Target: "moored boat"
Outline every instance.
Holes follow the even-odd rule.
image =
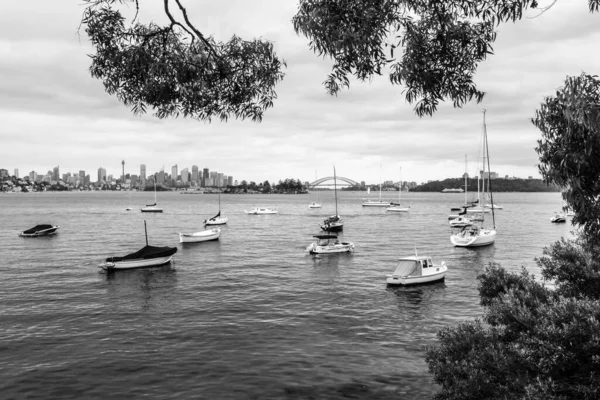
[[[228,219],[227,217],[222,217],[221,215],[220,202],[220,191],[219,194],[219,210],[217,214],[213,217],[205,220],[204,223],[206,225],[222,225],[227,223]]]
[[[566,218],[565,214],[560,213],[556,213],[553,217],[549,218],[552,223],[561,223],[566,222]]]
[[[415,256],[404,257],[399,259],[398,264],[393,274],[387,276],[386,281],[388,285],[409,285],[430,283],[444,280],[448,268],[443,260],[439,265],[433,264],[431,257]]]
[[[213,228],[206,230],[192,233],[188,234],[184,233],[179,233],[180,243],[191,243],[218,240],[220,236],[221,230],[220,228]]]
[[[56,225],[57,226],[46,224],[41,224],[33,227],[20,233],[19,232],[19,236],[24,237],[31,237],[48,236],[56,234],[60,226]]]
[[[333,253],[354,252],[354,244],[349,242],[340,242],[337,235],[329,234],[323,234],[321,235],[313,235],[317,240],[309,245],[305,250],[311,254],[328,254]]]
[[[337,187],[337,182],[336,171],[335,166],[333,167],[334,173],[334,187],[335,209],[335,214],[325,219],[320,226],[323,231],[330,232],[338,232],[343,230],[344,225],[342,220],[338,213]]]
[[[162,247],[152,246],[148,245],[148,242],[146,226],[146,220],[144,222],[146,237],[146,245],[138,251],[122,256],[106,258],[105,262],[99,265],[100,268],[108,271],[126,269],[143,268],[163,265],[170,262],[173,256],[177,251],[177,247],[170,247],[166,246]]]
[[[275,208],[257,207],[254,208],[250,210],[243,210],[248,214],[256,215],[269,214],[277,214],[278,212],[279,211]]]
[[[452,227],[462,227],[469,226],[473,225],[473,221],[469,218],[462,216],[458,216],[458,217],[451,220],[449,220],[449,225]]]
[[[163,208],[157,206],[156,195],[156,183],[154,183],[154,194],[155,200],[154,204],[146,205],[145,207],[141,208],[141,212],[161,213],[163,212]]]

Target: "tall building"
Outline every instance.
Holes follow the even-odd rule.
[[[84,185],[85,183],[85,179],[86,175],[84,170],[80,170],[79,173],[79,178],[78,180],[80,185]]]
[[[192,174],[191,181],[194,182],[198,182],[199,178],[199,169],[197,165],[193,165],[192,168]]]
[[[60,179],[59,168],[59,166],[55,166],[57,167],[54,167],[52,175],[52,180],[57,181],[61,180]]]
[[[203,170],[201,186],[203,187],[207,187],[207,181],[209,178],[209,170],[208,168],[204,168]]]
[[[140,167],[140,179],[146,179],[146,166],[145,164],[141,164]]]
[[[130,178],[130,188],[134,188],[138,186],[139,180],[138,176],[136,175],[131,175]]]
[[[189,181],[189,172],[188,168],[184,168],[181,172],[181,180],[184,184],[185,183]]]
[[[172,168],[171,179],[174,179],[172,180],[177,181],[178,173],[178,167],[176,163]]]
[[[16,167],[14,170],[14,176],[17,178],[19,178],[19,171]]]
[[[161,184],[164,183],[165,179],[165,175],[164,170],[162,170],[158,173],[157,184]]]
[[[217,180],[216,186],[221,187],[223,186],[223,180],[224,174],[222,173],[218,173],[216,182]]]
[[[122,165],[122,171],[121,182],[124,183],[125,181],[125,175],[124,168],[125,162],[123,159],[121,163]]]
[[[106,181],[106,169],[101,167],[98,170],[98,178],[97,182],[99,183],[103,181]]]
[[[233,178],[232,176],[228,176],[227,182],[227,186],[233,186],[234,184]]]

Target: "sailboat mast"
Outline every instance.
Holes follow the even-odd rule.
[[[147,247],[148,245],[147,229],[146,223],[146,220],[144,220],[145,233],[146,245]]]
[[[399,190],[399,206],[401,203],[401,195],[402,187],[402,183],[401,166],[400,169],[400,173]]]
[[[487,136],[487,131],[485,119],[485,114],[486,110],[483,111],[484,117],[484,122],[483,127],[484,131],[484,135],[485,151],[487,156],[488,168],[488,180],[489,178],[488,185],[489,189],[491,206],[493,221],[493,226],[495,230],[495,216],[493,198],[493,193],[492,191],[490,171],[491,171],[489,157],[489,150]]]
[[[338,215],[337,202],[337,193],[336,178],[336,174],[335,165],[334,167],[334,193],[335,197],[336,213],[335,215],[337,216]]]
[[[465,186],[465,199],[464,203],[465,207],[468,203],[467,196],[467,190],[468,192],[467,185],[467,155],[465,155],[465,171],[464,175],[465,183],[464,188]]]

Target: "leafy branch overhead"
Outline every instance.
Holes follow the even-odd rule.
[[[164,0],[164,11],[171,24],[160,26],[154,23],[144,24],[136,21],[140,3],[136,0],[83,0],[86,6],[82,21],[96,51],[91,57],[92,63],[90,70],[92,76],[101,79],[108,93],[115,96],[136,114],[144,113],[151,107],[157,117],[181,116],[210,121],[214,116],[226,121],[231,116],[242,119],[249,118],[254,121],[261,121],[265,110],[273,105],[273,101],[276,97],[275,85],[283,79],[285,62],[277,58],[271,42],[257,39],[246,41],[234,35],[227,43],[218,42],[212,37],[206,37],[190,21],[186,9],[179,0]],[[136,6],[136,16],[129,22],[117,8],[127,4]]]
[[[455,107],[460,107],[473,98],[479,103],[485,94],[478,89],[473,80],[477,67],[493,50],[492,45],[496,38],[495,28],[502,23],[521,19],[525,10],[539,7],[536,0],[300,0],[299,9],[293,21],[296,32],[305,36],[310,40],[309,47],[320,56],[332,58],[334,63],[331,73],[323,83],[330,94],[335,95],[343,88],[349,87],[349,76],[353,75],[361,81],[382,74],[385,68],[389,68],[389,78],[392,84],[406,86],[405,97],[408,102],[415,105],[415,112],[420,116],[434,114],[439,103],[448,100],[452,101]],[[589,0],[590,11],[597,11],[599,0]],[[541,9],[543,13],[549,6]]]

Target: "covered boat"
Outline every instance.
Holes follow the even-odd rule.
[[[60,226],[56,226],[47,224],[41,224],[33,227],[20,233],[19,236],[24,237],[29,237],[48,236],[56,234],[59,227]]]
[[[104,263],[100,264],[100,267],[105,270],[127,269],[157,266],[165,264],[171,261],[172,257],[177,251],[177,247],[161,247],[146,245],[141,249],[133,253],[120,257],[108,257]]]
[[[220,228],[214,228],[206,230],[188,234],[183,233],[179,233],[180,243],[191,243],[209,241],[214,240],[218,240],[220,236],[221,230]]]
[[[354,244],[349,242],[340,242],[337,235],[329,234],[313,235],[313,237],[317,239],[317,241],[310,244],[305,250],[311,254],[326,254],[333,253],[354,252]]]
[[[407,285],[429,283],[444,280],[447,269],[445,262],[443,261],[438,265],[434,265],[430,257],[416,256],[411,256],[399,259],[397,267],[392,275],[388,275],[386,280],[388,285]]]
[[[157,266],[163,265],[170,262],[173,256],[177,251],[177,247],[165,247],[150,246],[148,243],[147,231],[146,226],[146,221],[144,221],[146,242],[146,246],[136,252],[120,257],[108,257],[99,267],[105,270],[130,269]]]

